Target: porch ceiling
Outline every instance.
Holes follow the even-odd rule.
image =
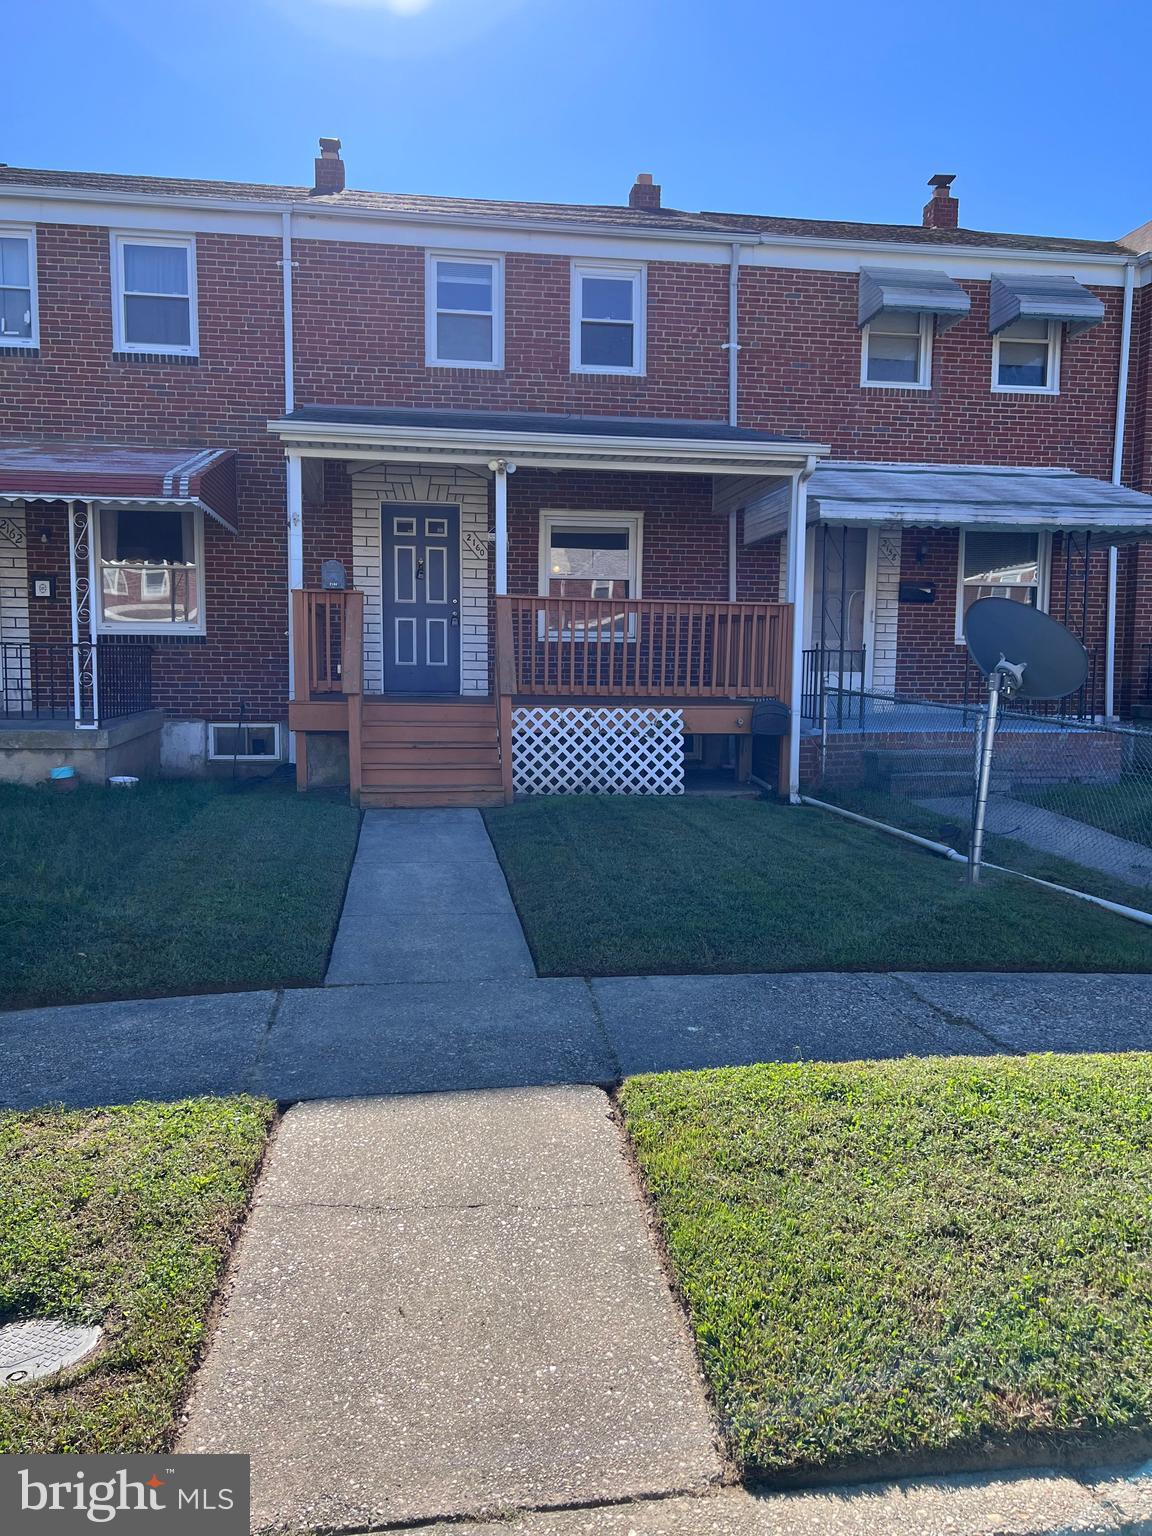
[[[486,469],[494,456],[527,466],[747,475],[761,473],[790,474],[829,450],[828,446],[796,441],[722,423],[634,418],[599,418],[531,413],[469,412],[380,408],[311,406],[267,424],[287,448],[304,456],[470,464]]]
[[[835,524],[954,528],[979,526],[1104,534],[1112,544],[1152,537],[1152,496],[1064,469],[841,462],[821,462],[808,484],[809,520]]]
[[[0,504],[19,502],[82,501],[95,505],[160,507],[197,506],[229,530],[236,533],[235,452],[228,449],[161,449],[106,445],[63,446],[59,445],[0,444]]]

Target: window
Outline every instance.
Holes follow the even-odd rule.
[[[114,313],[113,335],[115,351],[195,355],[198,350],[195,273],[195,239],[166,239],[113,235]]]
[[[645,370],[645,269],[641,267],[575,265],[572,270],[571,329],[571,370],[575,372],[642,375]]]
[[[192,508],[110,508],[99,511],[97,549],[100,574],[100,629],[106,633],[156,632],[165,631],[200,633],[204,631],[202,592],[202,524],[200,511]]]
[[[429,254],[426,269],[426,365],[475,368],[499,368],[503,367],[503,265],[500,259]]]
[[[279,726],[275,723],[253,724],[222,724],[214,723],[209,725],[209,758],[213,760],[280,760]]]
[[[640,597],[642,514],[615,513],[580,514],[557,511],[541,513],[540,558],[540,595],[576,603],[591,601],[606,602]],[[560,602],[546,620],[549,638],[595,638],[599,641],[636,639],[635,615],[625,624],[623,612],[592,610],[598,616],[585,622],[586,611]],[[540,638],[545,638],[545,614],[540,615]]]
[[[1044,608],[1047,603],[1047,577],[1050,554],[1050,535],[1024,531],[962,530],[960,537],[959,582],[955,640],[962,642],[964,620],[969,606],[978,599],[996,597]]]
[[[863,330],[861,384],[926,389],[930,387],[932,316],[924,313],[903,313],[895,311],[880,311]]]
[[[30,231],[22,231],[0,228],[0,347],[36,347],[39,341],[38,329],[34,234]]]
[[[1061,323],[1042,319],[1022,319],[1006,327],[993,338],[993,371],[992,386],[994,390],[1057,393],[1059,389],[1059,375]]]

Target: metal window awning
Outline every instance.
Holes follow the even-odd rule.
[[[0,504],[83,500],[95,506],[198,507],[231,532],[236,533],[236,502],[235,451],[228,449],[160,449],[96,445],[71,447],[54,445],[0,445]]]
[[[859,324],[862,328],[882,312],[905,314],[929,313],[936,316],[937,331],[944,331],[967,316],[971,308],[969,296],[953,278],[938,270],[867,267],[861,269],[859,280]]]
[[[1061,275],[1021,275],[992,273],[991,280],[989,330],[992,335],[1021,319],[1038,319],[1061,322],[1066,326],[1068,335],[1073,336],[1099,323],[1106,316],[1103,302],[1074,278]]]
[[[818,465],[808,485],[809,519],[823,523],[867,527],[1033,529],[1041,531],[1101,534],[1112,544],[1152,537],[1152,496],[1064,469],[825,461]]]

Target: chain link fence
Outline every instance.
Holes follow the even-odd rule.
[[[1152,730],[1138,725],[1102,725],[1086,719],[1031,713],[1016,704],[1001,713],[994,743],[984,854],[987,863],[1152,915]],[[801,747],[804,796],[857,814],[967,857],[971,847],[977,768],[987,709],[981,702],[950,704],[854,690],[843,700],[831,689],[822,696],[820,716]]]

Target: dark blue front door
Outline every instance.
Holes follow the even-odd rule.
[[[386,694],[456,694],[460,688],[460,512],[458,507],[421,506],[400,510],[394,505],[382,506],[382,554],[384,689]]]

